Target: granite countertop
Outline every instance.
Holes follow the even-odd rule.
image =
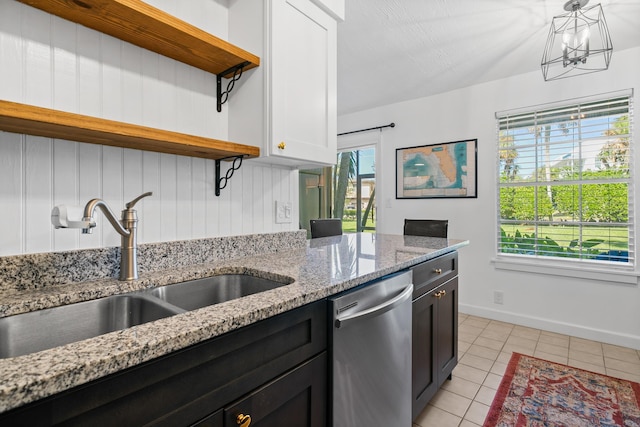
[[[365,233],[359,233],[311,240],[297,239],[297,244],[277,248],[277,253],[263,249],[249,256],[215,260],[192,265],[176,266],[166,269],[141,273],[140,279],[132,282],[121,282],[110,277],[59,286],[28,288],[28,279],[17,286],[18,291],[0,292],[0,317],[52,306],[227,273],[244,273],[277,280],[290,279],[292,283],[282,287],[177,315],[59,347],[23,356],[0,359],[0,412],[46,397],[225,333],[238,328],[326,297],[457,249],[469,244],[465,240]],[[0,264],[0,270],[11,271]]]

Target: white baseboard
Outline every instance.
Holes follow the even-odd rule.
[[[586,327],[580,325],[553,321],[546,319],[523,315],[515,313],[496,310],[465,304],[459,304],[459,311],[462,313],[515,324],[577,337],[640,350],[640,336],[626,334]]]

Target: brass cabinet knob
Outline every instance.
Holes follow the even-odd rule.
[[[238,414],[236,418],[237,425],[241,427],[249,427],[251,423],[251,417],[250,415]]]
[[[433,297],[440,298],[446,295],[446,290],[442,290],[437,292],[433,295],[435,296]]]
[[[282,150],[284,150],[286,146],[285,142],[280,142],[277,147]]]
[[[436,274],[440,274],[442,273],[442,269],[438,268],[436,269],[434,269],[434,271]]]

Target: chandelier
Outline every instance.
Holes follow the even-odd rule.
[[[565,14],[553,17],[541,64],[543,74],[545,81],[555,80],[583,74],[591,73],[608,69],[613,49],[610,36],[601,5],[584,8],[590,0],[569,0],[564,5]]]

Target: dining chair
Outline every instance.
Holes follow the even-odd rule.
[[[311,238],[315,238],[340,235],[342,234],[342,220],[337,218],[327,218],[325,219],[311,219],[310,222]]]
[[[424,236],[431,237],[447,237],[448,229],[448,220],[418,219],[405,219],[404,226],[404,235]]]

